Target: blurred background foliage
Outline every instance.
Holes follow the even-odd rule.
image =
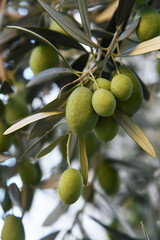
[[[24,1],[14,0],[1,0],[0,5],[0,205],[0,232],[3,225],[3,220],[8,213],[14,214],[23,217],[24,228],[26,233],[26,239],[38,240],[67,239],[104,239],[121,240],[160,239],[160,211],[159,207],[160,195],[160,164],[159,160],[160,154],[159,146],[160,130],[160,114],[159,110],[160,92],[160,68],[159,53],[153,52],[131,57],[123,57],[123,63],[130,67],[139,77],[143,86],[144,98],[143,105],[139,112],[134,115],[134,119],[148,137],[153,145],[157,155],[156,160],[148,155],[120,128],[117,137],[110,142],[104,143],[97,140],[92,133],[85,137],[85,141],[89,164],[89,182],[78,202],[69,207],[59,201],[57,186],[60,175],[67,167],[66,152],[67,137],[65,136],[52,152],[42,158],[34,159],[40,149],[60,137],[66,130],[66,126],[62,125],[49,133],[33,148],[25,154],[22,154],[35,143],[42,134],[48,130],[64,116],[58,116],[48,123],[41,122],[27,126],[9,135],[3,136],[2,134],[13,122],[37,111],[56,98],[63,86],[75,80],[75,76],[67,69],[64,60],[59,56],[59,70],[53,68],[40,72],[36,77],[29,67],[29,60],[32,50],[40,43],[39,38],[33,37],[26,31],[19,31],[13,28],[9,28],[6,26],[17,26],[29,29],[44,37],[54,45],[74,69],[80,71],[84,69],[89,57],[88,48],[63,32],[52,29],[51,19],[37,1],[31,0]],[[116,28],[116,24],[120,24],[124,21],[122,32],[132,22],[137,9],[144,4],[148,4],[159,10],[160,6],[159,0],[143,1],[136,1],[124,6],[125,1],[103,0],[87,0],[92,38],[105,47],[109,46]],[[78,8],[76,0],[45,0],[46,3],[66,16],[82,30]],[[70,153],[71,165],[79,169],[79,162],[77,138],[72,135],[70,147]],[[121,50],[129,49],[135,44],[139,43],[134,32],[121,42]],[[110,78],[112,72],[115,68],[112,59],[109,58],[102,73],[104,77]],[[32,129],[39,129],[39,136],[34,136]],[[68,91],[70,85],[63,90]],[[105,167],[108,174],[104,174]]]

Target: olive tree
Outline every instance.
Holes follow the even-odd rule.
[[[2,0],[0,4],[0,142],[0,191],[2,232],[1,236],[2,240],[18,238],[22,239],[29,238],[26,215],[38,208],[49,207],[44,215],[37,211],[37,222],[40,218],[42,223],[35,238],[33,235],[32,240],[71,239],[100,239],[124,239],[128,240],[153,239],[158,240],[160,236],[159,223],[159,149],[159,83],[158,79],[160,75],[159,51],[160,47],[160,16],[159,12],[160,4],[158,0],[86,0],[44,0],[30,1]],[[52,209],[44,196],[49,195],[51,189],[54,199]],[[9,235],[18,222],[20,228],[15,235]],[[37,192],[42,193],[40,202],[37,196]]]

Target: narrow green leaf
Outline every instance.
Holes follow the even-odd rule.
[[[125,1],[127,0],[119,0],[119,3],[117,13],[117,26],[118,26],[122,23],[128,18],[129,18],[129,16],[133,7],[135,0]]]
[[[40,0],[38,0],[39,4],[43,7],[50,16],[52,18],[56,21],[59,26],[63,29],[70,35],[75,39],[80,42],[84,44],[92,47],[96,47],[97,49],[97,45],[94,42],[90,40],[86,34],[82,31],[73,23],[72,23],[67,19],[59,12],[52,8],[47,4],[44,2]]]
[[[90,25],[88,11],[87,1],[81,0],[77,0],[79,10],[81,18],[82,24],[83,27],[86,34],[89,38],[90,40],[91,38],[91,36]]]
[[[41,119],[46,118],[50,116],[61,114],[64,112],[57,111],[55,112],[42,112],[34,114],[23,119],[17,122],[7,129],[3,134],[6,135],[16,131],[17,130],[18,130],[23,127],[32,123]]]
[[[154,149],[152,145],[147,137],[135,122],[125,114],[119,111],[116,111],[113,116],[115,119],[126,132],[143,150],[153,157],[156,158],[156,154]]]
[[[81,171],[83,179],[84,186],[85,185],[87,185],[88,181],[88,161],[87,157],[85,144],[84,139],[82,136],[79,136],[78,139],[79,151],[80,163],[81,167]]]
[[[64,138],[64,137],[69,133],[67,132],[61,136],[54,141],[45,148],[42,150],[37,154],[36,158],[39,158],[44,156],[51,152]]]
[[[138,44],[134,47],[124,52],[122,52],[120,53],[124,56],[134,56],[144,54],[150,52],[156,51],[160,49],[160,36],[159,36],[157,37],[156,37],[147,41],[141,42],[143,43]]]
[[[31,87],[44,83],[51,81],[58,81],[59,79],[66,78],[68,76],[74,76],[73,72],[68,68],[63,68],[65,67],[60,68],[56,67],[54,68],[50,68],[43,71],[39,73],[32,78],[27,85],[27,87]]]
[[[150,239],[147,232],[146,231],[144,226],[142,222],[140,222],[141,224],[142,230],[144,235],[146,239],[146,240],[150,240]]]
[[[6,26],[9,28],[20,30],[25,32],[35,37],[39,40],[42,41],[47,44],[55,50],[61,57],[70,69],[74,72],[74,71],[68,62],[63,56],[59,50],[49,41],[39,34],[38,34],[33,31],[23,27],[17,26]]]
[[[61,114],[49,117],[48,118],[42,119],[36,122],[36,123],[33,127],[28,137],[28,140],[41,136],[46,132],[49,130],[58,122],[64,117],[64,113],[62,114]]]
[[[58,235],[60,231],[56,231],[52,233],[51,233],[44,237],[39,240],[51,240],[55,239],[57,235]]]
[[[61,49],[61,47],[72,48],[73,48],[86,52],[86,49],[78,42],[70,36],[50,29],[37,27],[28,27],[26,28],[42,36],[55,46]]]
[[[111,0],[87,0],[88,6],[91,7],[99,5],[104,5],[102,4],[106,5],[106,4],[111,2]],[[77,8],[77,2],[74,0],[70,0],[68,1],[64,1],[62,5],[62,6],[65,10],[66,8],[69,9],[73,9]]]
[[[158,51],[156,55],[156,58],[159,59],[160,59],[160,51]]]
[[[89,217],[92,219],[103,227],[115,238],[119,240],[143,240],[145,239],[135,238],[131,237],[126,234],[123,233],[110,227],[110,226],[103,224],[102,222],[95,218],[91,216]]]
[[[47,217],[44,222],[43,225],[44,226],[46,227],[51,225],[56,222],[59,218],[61,216],[68,210],[69,206],[70,205],[64,204],[61,200],[56,207],[54,209]]]
[[[27,153],[32,149],[46,137],[46,135],[47,135],[52,132],[52,131],[63,123],[64,122],[60,123],[53,127],[42,136],[36,141],[26,150],[25,151],[20,157],[22,159],[26,153]]]
[[[12,156],[0,154],[0,163],[1,163],[11,158],[12,158]]]
[[[21,198],[21,194],[19,189],[15,183],[11,183],[8,188],[8,193],[11,200],[14,205],[17,205],[22,211]]]
[[[139,18],[131,24],[123,33],[119,36],[118,41],[121,41],[129,37],[134,31],[138,25],[140,20],[140,18]]]
[[[60,108],[64,107],[65,103],[66,103],[67,99],[72,92],[77,86],[76,86],[72,88],[63,94],[62,94],[60,98],[58,97],[49,103],[39,110],[36,112],[43,112],[56,111],[58,109],[62,109]]]

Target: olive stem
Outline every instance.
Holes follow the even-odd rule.
[[[121,74],[120,73],[117,66],[115,59],[112,54],[111,57],[113,61],[116,68],[116,69],[117,74]]]
[[[69,168],[71,167],[70,164],[69,153],[69,149],[71,137],[71,132],[69,132],[69,134],[67,142],[67,161]]]

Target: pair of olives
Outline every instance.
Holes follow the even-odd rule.
[[[132,82],[129,77],[123,74],[117,74],[117,75],[113,77],[111,82],[103,78],[100,78],[96,80],[97,88],[94,92],[93,94],[92,101],[92,105],[95,111],[98,115],[102,117],[106,117],[111,116],[114,112],[116,108],[116,99],[120,101],[124,101],[128,100],[131,95],[133,90],[133,86]],[[104,81],[104,86],[106,81],[107,83],[105,87],[104,88],[103,83]],[[95,89],[95,85],[94,88],[92,89]]]

